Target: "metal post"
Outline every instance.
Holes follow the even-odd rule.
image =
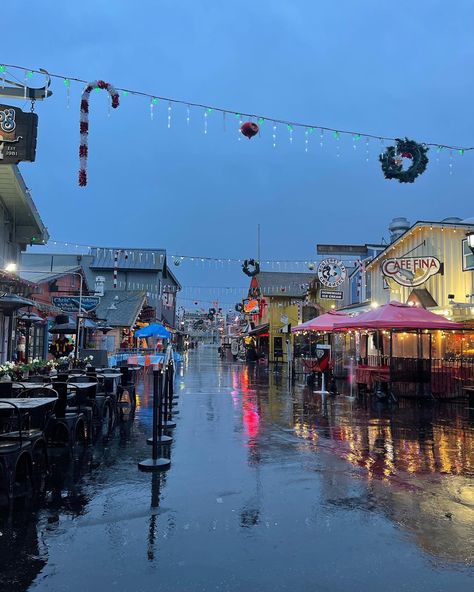
[[[161,404],[161,395],[159,370],[154,370],[153,375],[153,426],[152,449],[152,458],[139,462],[138,467],[140,470],[149,472],[167,469],[170,467],[171,463],[170,459],[158,457],[159,442],[158,438],[159,432],[158,417]]]
[[[80,321],[82,309],[83,284],[83,277],[81,273],[76,273],[73,275],[79,275],[80,280],[79,303],[78,312],[76,322],[76,338],[74,351],[74,355],[75,359],[78,359],[78,353],[80,334]]]
[[[158,402],[157,405],[158,409],[156,425],[154,416],[153,421],[153,436],[147,439],[147,443],[153,446],[155,442],[155,424],[157,427],[157,440],[160,445],[169,444],[173,441],[172,437],[167,435],[163,434],[163,402],[162,398],[163,388],[163,370],[153,370],[154,392],[158,393],[156,398]],[[158,386],[155,385],[155,376],[158,375]]]

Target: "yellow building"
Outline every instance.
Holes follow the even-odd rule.
[[[412,302],[455,321],[474,321],[474,255],[468,243],[467,236],[474,231],[474,218],[457,222],[417,222],[397,238],[382,252],[366,266],[365,274],[366,296],[373,306],[395,300],[403,303]]]
[[[317,276],[313,273],[273,272],[261,272],[252,279],[249,293],[259,300],[259,314],[249,315],[249,320],[253,321],[256,326],[250,333],[257,341],[258,349],[263,350],[267,353],[269,362],[287,362],[287,339],[292,352],[293,348],[293,336],[291,332],[291,327],[318,315],[321,309],[316,300],[316,296],[318,285]]]

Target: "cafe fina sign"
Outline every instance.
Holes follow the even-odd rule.
[[[431,277],[442,272],[442,264],[438,258],[431,256],[413,257],[393,258],[387,259],[381,264],[381,271],[386,278],[391,279],[403,286],[408,287],[416,287],[426,282]]]

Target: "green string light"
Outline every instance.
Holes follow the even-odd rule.
[[[127,96],[129,95],[129,91],[122,91],[122,96]]]
[[[212,108],[207,108],[207,113],[209,113],[213,112],[214,109]]]
[[[263,124],[265,121],[266,120],[262,117],[259,117],[258,119],[258,123],[259,125],[263,125]]]
[[[158,99],[157,98],[153,98],[152,101],[152,102],[155,106],[158,102]]]
[[[94,90],[97,92],[100,92],[101,89],[97,86],[96,86]]]
[[[0,65],[0,72],[2,73],[6,71],[6,67],[4,65]]]
[[[361,138],[362,137],[361,134],[355,134],[353,137],[354,141],[359,141]]]
[[[64,86],[66,87],[70,87],[71,82],[70,79],[67,78],[63,80]]]
[[[337,131],[336,130],[333,134],[333,137],[337,140],[339,140],[340,136],[339,132]]]
[[[459,149],[458,152],[462,157],[464,155],[465,151],[464,149]]]
[[[289,131],[293,131],[293,126],[290,124],[288,124],[287,127]]]
[[[239,119],[241,118],[241,114],[239,113],[235,113],[235,117]]]
[[[437,149],[437,153],[440,153],[441,152],[443,148],[442,146],[438,146]]]
[[[26,75],[28,79],[31,79],[33,76],[33,71],[29,70],[30,71],[27,71]]]

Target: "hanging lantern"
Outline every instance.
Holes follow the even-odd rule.
[[[249,121],[244,123],[243,123],[240,129],[241,133],[246,137],[250,139],[254,136],[259,132],[259,125],[253,122]]]

